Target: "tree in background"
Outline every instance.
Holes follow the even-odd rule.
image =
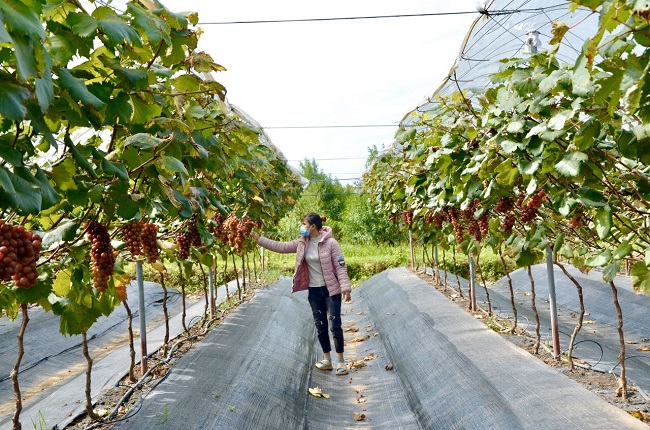
[[[327,217],[326,224],[331,227],[338,238],[352,244],[395,244],[403,234],[385,217],[377,214],[367,195],[360,194],[361,184],[342,186],[338,180],[323,172],[314,159],[306,159],[300,163],[301,175],[309,182],[302,194],[290,212],[278,222],[278,237],[282,240],[290,240],[297,237],[301,217],[308,212],[315,212]],[[369,149],[371,158],[373,149]],[[378,149],[374,148],[375,157]]]

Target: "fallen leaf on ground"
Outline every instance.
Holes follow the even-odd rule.
[[[366,403],[367,402],[367,398],[362,394],[361,394],[357,397],[356,402],[360,404],[362,403]]]
[[[586,320],[582,322],[584,323],[582,324],[594,324],[597,322],[593,320]]]
[[[376,357],[374,353],[370,353],[369,355],[364,358],[364,361],[369,361],[375,359]]]
[[[642,342],[646,342],[650,341],[650,339],[648,338],[642,338],[641,340]]]
[[[354,326],[350,327],[349,327],[344,330],[347,332],[359,332],[359,328]]]
[[[529,292],[524,292],[525,297],[526,296],[530,296],[532,294]]]
[[[650,352],[650,346],[646,345],[639,345],[637,348],[637,350],[645,352]]]
[[[352,340],[354,342],[362,342],[370,338],[370,336],[368,335],[364,335],[366,336],[358,337]]]
[[[361,421],[365,419],[366,418],[365,414],[361,413],[354,412],[356,413],[353,414],[355,421]]]
[[[362,360],[359,360],[351,362],[350,367],[354,369],[359,369],[367,366],[367,364]]]
[[[356,315],[365,315],[364,312],[360,312]]]
[[[320,397],[328,399],[331,397],[329,394],[323,393],[321,388],[319,387],[315,387],[313,388],[309,388],[309,390],[308,390],[311,395],[315,397]]]
[[[571,313],[570,316],[570,318],[577,318],[577,314],[573,313]]]
[[[623,395],[623,382],[621,378],[619,377],[617,381],[618,385],[617,389],[615,391],[616,396],[618,397],[622,397]]]
[[[634,344],[638,344],[638,342],[633,340],[627,340],[626,343],[629,344],[633,345]]]
[[[388,363],[385,367],[386,370],[388,371],[393,370],[393,365],[392,363]]]
[[[644,420],[645,419],[645,415],[642,411],[638,410],[633,410],[635,411],[628,411],[629,414],[636,418],[640,420]]]

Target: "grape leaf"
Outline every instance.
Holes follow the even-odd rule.
[[[584,161],[588,160],[588,156],[582,152],[575,151],[567,153],[555,166],[556,170],[562,175],[572,177],[576,176],[580,173],[580,169],[581,165]]]
[[[603,239],[608,236],[612,226],[612,211],[611,206],[607,205],[598,209],[598,210],[594,219],[597,234],[600,239]]]
[[[74,98],[85,104],[88,104],[97,109],[103,107],[104,103],[87,89],[85,83],[76,78],[65,68],[58,69],[59,82],[62,88],[66,89],[72,96]]]

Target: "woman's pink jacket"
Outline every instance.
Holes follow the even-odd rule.
[[[320,237],[312,240],[319,240],[318,248],[322,271],[330,296],[336,295],[346,291],[351,291],[351,286],[347,271],[347,267],[338,243],[332,236],[331,228],[327,227],[323,227],[320,232]],[[263,237],[259,237],[257,241],[258,245],[275,252],[282,253],[296,253],[296,266],[293,278],[292,292],[309,289],[309,270],[305,259],[305,255],[310,239],[309,237],[304,237],[288,242],[279,242]]]

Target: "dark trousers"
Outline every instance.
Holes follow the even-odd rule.
[[[331,322],[331,330],[334,340],[335,351],[338,353],[344,353],[344,340],[341,317],[340,315],[342,298],[341,294],[330,296],[327,287],[309,287],[308,298],[312,311],[318,339],[324,353],[331,352],[331,347],[328,329],[328,315]]]

